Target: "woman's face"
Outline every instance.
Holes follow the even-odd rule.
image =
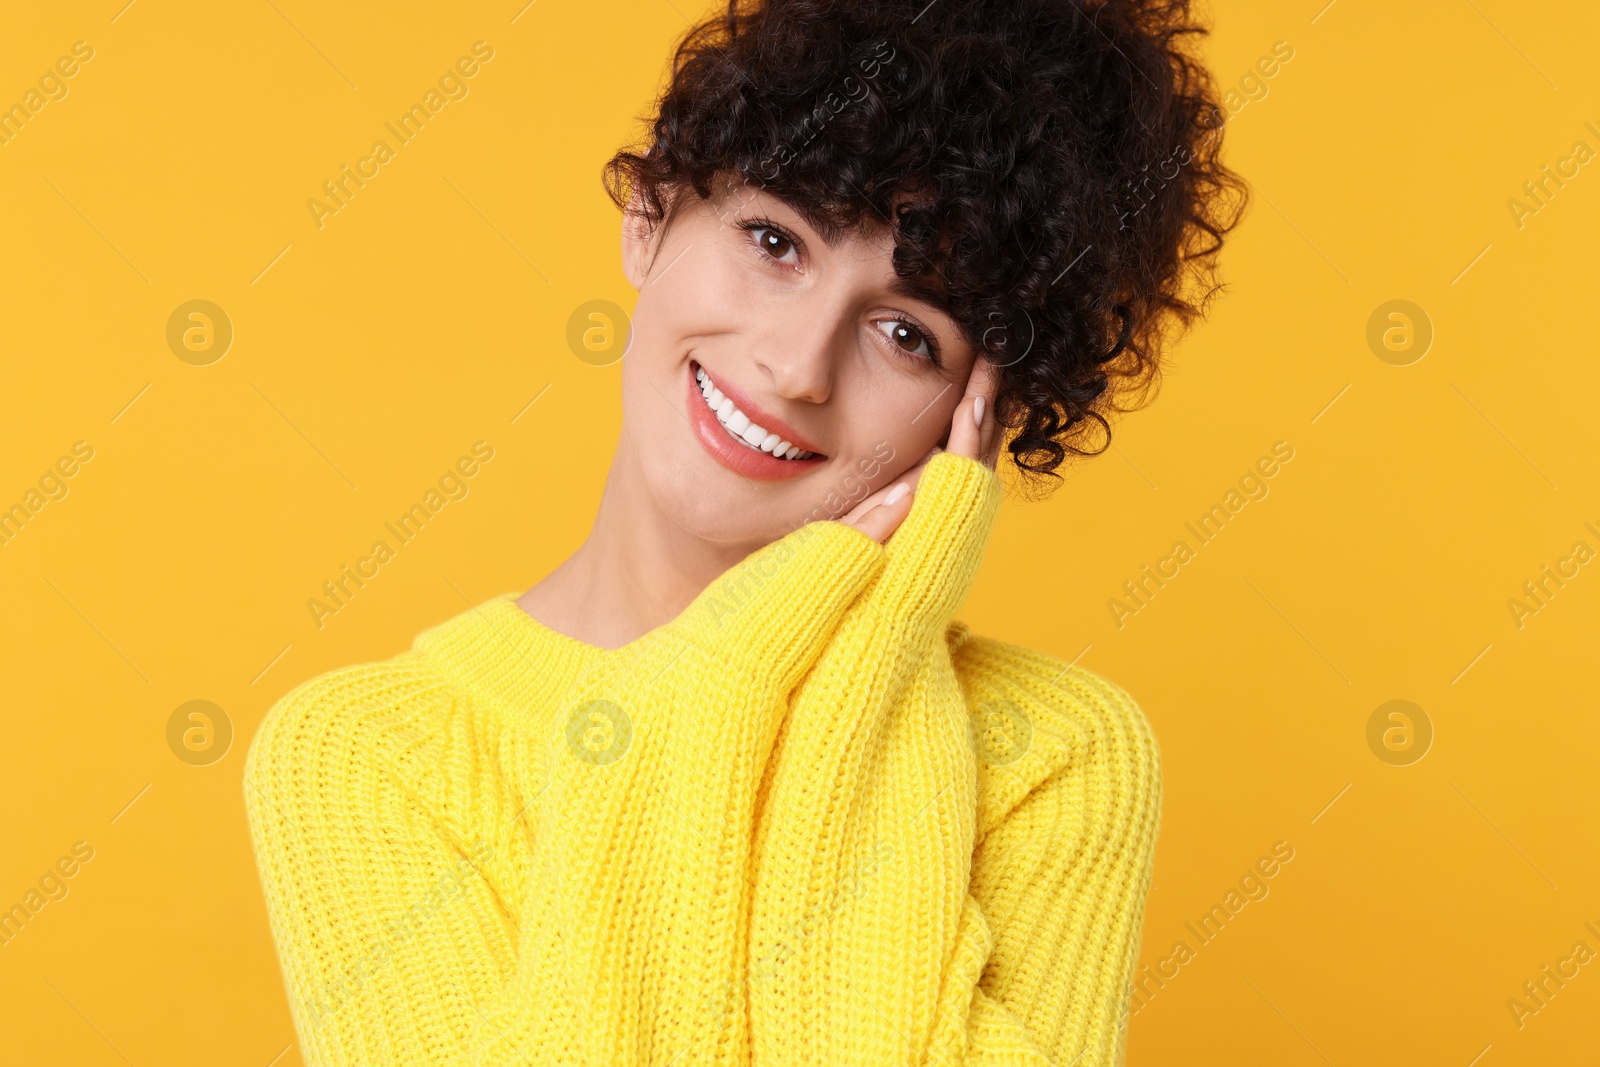
[[[896,290],[892,236],[886,224],[838,236],[831,246],[783,200],[741,184],[705,202],[692,194],[668,225],[646,235],[630,214],[623,221],[624,272],[639,292],[623,367],[623,421],[618,459],[671,521],[700,539],[733,545],[768,543],[810,520],[835,518],[912,466],[945,439],[976,354],[946,313]]]

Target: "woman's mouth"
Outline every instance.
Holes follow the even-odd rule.
[[[814,453],[801,449],[775,432],[770,432],[752,420],[721,392],[704,368],[700,366],[695,373],[704,401],[733,438],[750,447],[782,459],[809,459]]]
[[[703,446],[725,466],[749,477],[764,480],[784,479],[806,472],[827,458],[791,440],[796,434],[778,420],[760,411],[742,396],[743,405],[723,391],[720,384],[700,365],[690,360],[689,394],[691,421]]]

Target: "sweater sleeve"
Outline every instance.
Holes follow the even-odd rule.
[[[477,1003],[499,991],[513,964],[513,919],[505,905],[506,842],[477,831],[452,800],[440,767],[458,770],[485,762],[481,752],[451,740],[485,736],[436,681],[402,660],[344,668],[308,681],[274,704],[252,742],[244,774],[246,809],[273,935],[302,1055],[308,1067],[342,1067],[347,1064],[440,1065],[458,1061],[478,1027]],[[503,815],[484,821],[489,827],[509,823]]]
[[[972,957],[986,957],[968,1009],[962,1064],[1114,1067],[1124,1061],[1126,1017],[1160,815],[1161,777],[1159,747],[1142,711],[1123,689],[1087,671],[1011,645],[975,637],[963,645],[959,661],[980,735],[982,805],[971,885]]]
[[[996,474],[972,459],[941,452],[924,468],[910,514],[889,541],[883,573],[846,614],[816,665],[796,690],[770,769],[768,791],[757,833],[749,985],[755,1064],[768,1067],[797,1063],[922,1065],[957,1062],[977,980],[987,957],[986,928],[968,893],[975,841],[978,767],[967,701],[944,640],[947,622],[975,575],[1002,496]]]
[[[849,611],[797,692],[775,751],[758,837],[749,988],[756,1064],[871,1063],[950,1067],[1106,1067],[1121,1062],[1121,1018],[1139,934],[1159,804],[1158,756],[1147,724],[1128,694],[1082,670],[997,642],[961,640],[964,628],[948,623],[974,577],[1001,495],[994,473],[970,459],[943,453],[927,465],[910,516],[890,541],[883,574]]]
[[[883,546],[841,523],[808,525],[753,554],[710,584],[678,618],[644,638],[628,655],[607,658],[577,683],[551,722],[536,727],[525,748],[542,786],[527,815],[532,845],[527,891],[520,903],[516,974],[501,998],[486,1008],[474,1063],[687,1064],[749,1062],[749,1035],[741,981],[748,955],[751,842],[764,769],[791,691],[852,601],[882,565]]]

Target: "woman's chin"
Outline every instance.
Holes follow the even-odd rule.
[[[704,491],[674,494],[675,499],[659,502],[673,523],[685,532],[710,544],[744,546],[751,550],[777,540],[806,520],[801,513],[788,522],[788,508],[777,508],[772,502],[753,503],[748,492],[718,492],[709,488]]]
[[[641,479],[656,512],[684,533],[712,544],[747,546],[751,550],[772,542],[813,519],[833,517],[826,506],[828,494],[815,470],[796,478],[778,482],[753,480],[733,471],[714,459],[686,433],[681,448],[635,447],[637,477]]]

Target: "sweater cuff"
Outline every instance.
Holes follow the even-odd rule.
[[[835,521],[811,522],[753,553],[708,585],[678,619],[679,635],[734,672],[732,681],[764,687],[771,684],[790,690],[816,660],[848,609],[882,568],[887,554],[878,542],[854,528]]]
[[[966,596],[977,573],[1004,494],[997,474],[979,461],[943,451],[929,461],[919,480],[911,513],[886,545],[887,558],[882,580],[870,595],[876,606],[904,624],[908,636],[940,635]]]

